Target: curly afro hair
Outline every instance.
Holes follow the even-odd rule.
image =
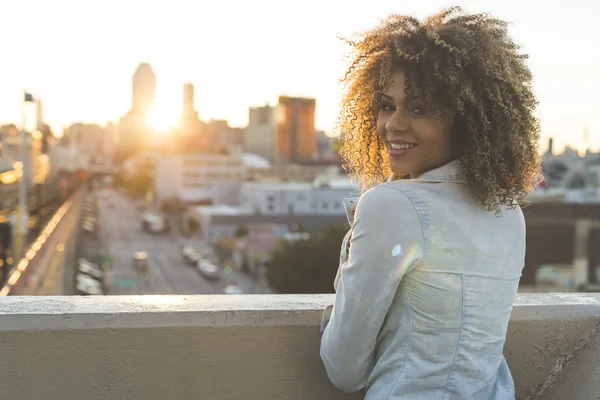
[[[540,158],[538,154],[539,124],[534,114],[537,103],[531,87],[532,75],[525,63],[527,56],[519,53],[519,48],[508,35],[506,22],[492,18],[487,14],[467,15],[457,6],[434,15],[421,22],[409,16],[391,15],[376,29],[363,33],[355,40],[345,39],[354,49],[352,63],[342,80],[345,90],[338,127],[341,131],[340,139],[343,144],[340,153],[344,161],[344,167],[352,178],[357,178],[363,191],[385,181],[391,174],[385,146],[376,130],[379,101],[376,93],[384,91],[395,67],[405,70],[407,90],[416,91],[431,109],[449,112],[453,117],[452,135],[461,150],[459,164],[473,200],[490,211],[497,211],[501,205],[514,206],[525,203],[524,198],[535,186],[540,178]]]

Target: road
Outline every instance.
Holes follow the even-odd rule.
[[[181,255],[181,249],[188,244],[197,247],[210,254],[210,249],[202,245],[199,239],[185,238],[178,234],[177,229],[173,229],[171,233],[162,235],[154,235],[143,232],[141,228],[141,213],[133,201],[126,196],[114,191],[98,191],[97,196],[99,221],[102,226],[102,238],[105,248],[113,258],[112,267],[108,284],[108,294],[123,295],[154,294],[221,294],[227,285],[237,284],[247,293],[253,293],[255,284],[248,276],[240,272],[234,271],[229,274],[222,273],[222,278],[217,281],[208,281],[192,266],[186,264]],[[132,263],[132,256],[135,251],[144,251],[148,253],[149,267],[149,280],[139,279]]]

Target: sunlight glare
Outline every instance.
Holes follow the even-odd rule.
[[[159,133],[167,133],[170,129],[175,127],[178,121],[178,110],[168,107],[163,107],[159,105],[151,109],[148,117],[148,121],[154,130]]]

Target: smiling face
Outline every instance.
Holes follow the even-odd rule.
[[[392,73],[390,83],[385,91],[381,94],[380,107],[377,119],[377,130],[379,135],[384,142],[389,153],[390,167],[394,174],[401,177],[409,175],[413,179],[426,172],[444,165],[457,157],[451,138],[451,118],[437,115],[435,110],[427,110],[425,104],[420,105],[418,101],[410,101],[411,105],[407,110],[407,100],[405,90],[405,74],[403,70],[396,70]]]

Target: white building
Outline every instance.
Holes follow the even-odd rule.
[[[255,215],[314,215],[341,216],[346,215],[341,198],[356,196],[357,188],[351,185],[348,179],[344,185],[339,178],[334,180],[332,185],[327,185],[323,181],[312,183],[245,183],[242,188],[242,204],[252,209]]]
[[[264,215],[279,215],[312,214],[312,185],[308,183],[253,183],[245,183],[242,188],[242,204],[252,209],[255,214]]]
[[[156,194],[159,201],[172,197],[178,197],[183,201],[189,203],[209,202],[215,204],[239,204],[239,193],[241,184],[245,179],[245,168],[242,155],[205,153],[189,153],[176,155],[166,155],[157,159],[155,166],[155,182]]]

